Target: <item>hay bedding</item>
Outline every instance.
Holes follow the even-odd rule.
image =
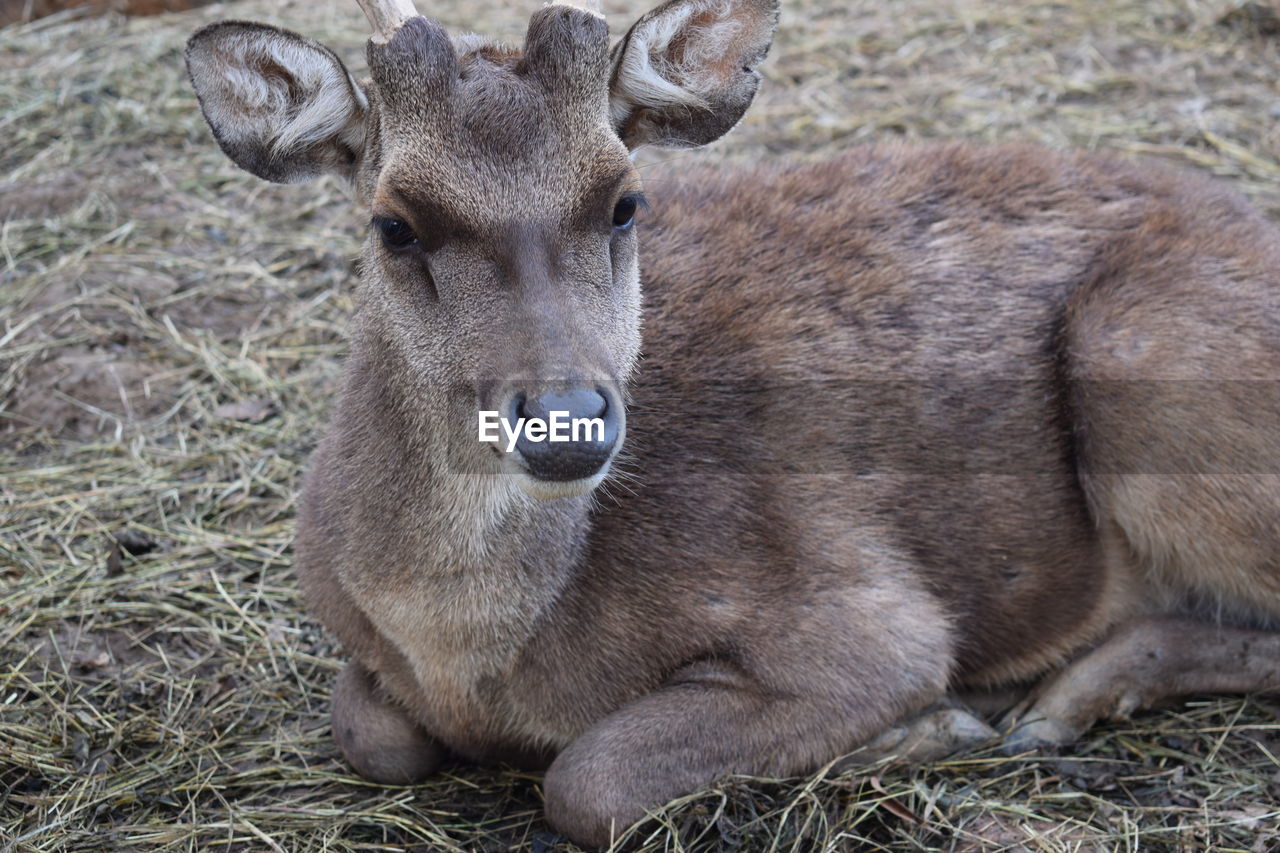
[[[297,479],[335,389],[361,220],[340,184],[270,187],[234,169],[210,140],[182,74],[181,43],[200,24],[227,16],[277,22],[330,42],[359,69],[365,26],[353,3],[247,1],[150,19],[53,17],[0,31],[0,716],[0,850],[116,849],[569,850],[541,821],[537,777],[462,767],[416,789],[383,789],[355,779],[337,759],[326,725],[326,695],[342,651],[302,612],[289,561]],[[1280,99],[1275,7],[1262,3],[937,0],[788,0],[762,95],[743,126],[712,152],[651,155],[651,160],[809,156],[884,137],[1034,140],[1163,157],[1231,180],[1274,216],[1280,213]],[[643,850],[1269,850],[1280,843],[1280,702],[1259,698],[1208,698],[1098,729],[1070,757],[1017,760],[977,753],[930,767],[779,781],[740,778],[674,804],[631,838]],[[519,38],[525,12],[506,3],[439,0],[429,9],[449,26]],[[615,29],[642,10],[610,3]]]

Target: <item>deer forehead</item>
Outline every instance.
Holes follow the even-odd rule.
[[[600,99],[567,104],[553,91],[500,61],[494,61],[472,52],[461,58],[462,75],[454,81],[443,96],[427,96],[417,101],[391,95],[375,82],[369,89],[376,103],[382,144],[475,160],[538,160],[553,156],[563,160],[612,147],[627,154],[609,123],[603,81]]]
[[[617,138],[601,134],[596,140],[568,139],[558,146],[532,142],[526,145],[521,137],[494,141],[494,145],[472,145],[476,137],[463,137],[469,145],[454,145],[457,137],[429,139],[418,137],[384,147],[384,157],[372,185],[371,206],[377,215],[411,215],[420,210],[452,222],[458,231],[484,231],[485,224],[496,220],[531,221],[569,224],[577,215],[608,214],[620,195],[641,189],[638,174]]]
[[[550,110],[540,93],[518,78],[493,74],[483,82],[462,82],[455,96],[461,102],[447,115],[409,120],[402,116],[379,122],[379,156],[370,195],[375,212],[390,215],[427,211],[453,222],[459,230],[480,231],[494,219],[538,220],[549,223],[563,222],[588,209],[605,215],[621,193],[640,189],[639,177],[626,148],[601,114],[595,123],[567,124]]]

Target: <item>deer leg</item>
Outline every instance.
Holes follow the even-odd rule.
[[[356,661],[351,661],[337,679],[332,693],[331,714],[333,734],[342,754],[355,771],[364,778],[384,784],[410,784],[424,780],[434,772],[444,757],[444,747],[401,709],[381,693],[372,674]]]
[[[606,847],[646,812],[728,774],[791,775],[812,770],[872,736],[896,715],[892,708],[910,700],[900,692],[863,683],[846,695],[789,692],[784,695],[727,667],[709,664],[681,674],[665,687],[631,702],[588,729],[555,758],[544,779],[545,808],[552,826],[586,847]],[[928,701],[923,695],[930,687],[908,676],[898,686],[917,692],[916,707]]]
[[[1102,718],[1125,719],[1133,712],[1167,697],[1206,692],[1237,693],[1280,690],[1280,633],[1227,627],[1186,618],[1166,617],[1141,620],[1119,629],[1103,643],[1048,680],[1008,716],[1001,727],[1009,731],[1002,748],[1012,753],[1045,745],[1061,745],[1078,739],[1093,723]]]
[[[891,549],[867,546],[859,537],[849,550],[866,548],[867,559],[856,585],[818,584],[811,590],[794,590],[795,603],[752,632],[738,634],[733,645],[674,671],[659,687],[628,702],[597,721],[566,746],[553,761],[544,778],[545,812],[553,826],[583,846],[602,847],[651,810],[729,774],[781,776],[809,773],[864,744],[898,720],[943,698],[953,665],[951,627],[934,600],[894,561]]]

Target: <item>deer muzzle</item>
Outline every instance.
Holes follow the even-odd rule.
[[[537,394],[516,392],[503,407],[503,416],[513,440],[509,445],[523,471],[535,480],[551,483],[586,482],[602,474],[616,453],[624,427],[625,414],[621,401],[614,391],[602,385],[581,385]]]

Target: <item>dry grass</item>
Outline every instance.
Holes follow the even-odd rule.
[[[276,21],[326,40],[359,67],[364,25],[354,4],[248,1],[144,20],[51,18],[0,32],[0,587],[0,849],[569,850],[542,822],[537,777],[462,767],[418,789],[384,789],[354,779],[337,759],[326,727],[326,693],[342,653],[302,611],[289,563],[296,483],[334,391],[360,219],[342,186],[270,187],[234,170],[209,139],[181,70],[181,41],[202,22],[229,16]],[[804,157],[887,136],[1027,139],[1165,157],[1224,177],[1280,216],[1280,93],[1274,6],[1189,0],[1019,2],[1008,0],[789,1],[762,97],[742,127],[714,152],[659,157]],[[1280,704],[1257,699],[1209,699],[1098,730],[1068,758],[1010,759],[982,753],[927,767],[784,781],[738,779],[671,805],[630,839],[643,850],[1267,850],[1280,846]],[[524,7],[439,0],[430,9],[447,24],[518,38]]]

